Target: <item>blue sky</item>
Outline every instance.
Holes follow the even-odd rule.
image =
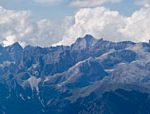
[[[0,0],[0,5],[5,8],[7,9],[16,10],[30,10],[34,16],[35,19],[49,18],[53,20],[59,20],[65,17],[65,16],[72,15],[75,11],[77,9],[71,8],[73,7],[68,6],[68,2],[67,0],[63,3],[59,4],[41,4],[27,0],[21,0],[23,1],[16,0],[12,0],[8,1],[2,0],[1,2]]]
[[[59,4],[42,4],[27,0],[9,0],[11,1],[5,0],[1,0],[0,3],[0,5],[7,9],[16,10],[30,10],[34,16],[32,16],[36,19],[40,19],[45,18],[50,19],[55,21],[59,21],[63,19],[66,16],[73,15],[77,10],[78,12],[79,8],[71,7],[69,4],[71,0],[63,0],[65,1]],[[133,0],[123,0],[122,2],[116,3],[108,3],[101,5],[110,9],[119,11],[121,14],[126,15],[130,15],[135,11],[140,8],[140,6],[135,4]]]
[[[119,11],[121,14],[128,16],[130,15],[135,11],[141,8],[139,7],[141,6],[134,4],[136,3],[132,0],[124,0],[121,2],[116,4],[112,3],[111,3],[104,5],[108,8],[110,8],[110,9]]]

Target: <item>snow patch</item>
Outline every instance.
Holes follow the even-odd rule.
[[[38,86],[41,80],[41,78],[36,78],[35,76],[31,76],[27,81],[28,81],[33,91],[35,88],[38,93],[39,91],[39,87]]]

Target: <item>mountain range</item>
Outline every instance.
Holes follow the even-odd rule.
[[[0,114],[150,114],[150,43],[142,42],[137,43],[129,41],[115,42],[104,40],[103,38],[99,39],[95,39],[92,35],[87,34],[83,38],[79,38],[70,46],[43,47],[26,46],[23,49],[19,43],[15,43],[12,45],[6,47],[0,46]]]

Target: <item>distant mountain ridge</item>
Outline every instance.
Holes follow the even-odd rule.
[[[102,39],[96,39],[91,35],[85,35],[85,37],[76,39],[78,40],[70,46],[45,47],[45,48],[29,46],[22,48],[19,43],[14,43],[13,45],[5,47],[0,46],[0,114],[25,114],[29,113],[40,114],[149,114],[150,112],[150,43],[141,42],[137,43],[129,41],[113,42]]]

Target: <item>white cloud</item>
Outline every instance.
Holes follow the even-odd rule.
[[[150,23],[150,7],[147,6],[147,7],[142,8],[139,10],[133,13],[131,16],[127,17],[124,16],[120,14],[116,11],[112,11],[103,7],[91,8],[84,8],[78,11],[75,15],[76,16],[71,17],[70,22],[68,19],[67,21],[68,25],[66,30],[64,34],[63,40],[57,44],[63,44],[67,45],[73,43],[76,39],[77,38],[85,35],[86,34],[91,34],[97,38],[102,38],[102,37],[107,40],[116,41],[128,40],[133,41],[148,41],[150,38],[150,27],[149,29]]]
[[[139,10],[133,13],[132,16],[127,18],[126,26],[121,30],[121,31],[124,36],[125,37],[134,41],[148,41],[150,38],[150,27],[149,29],[150,25],[150,7],[144,7]]]
[[[39,21],[35,21],[32,19],[32,15],[31,12],[27,11],[17,11],[7,10],[1,7],[0,8],[0,42],[4,44],[5,45],[9,45],[15,42],[19,42],[23,44],[27,44],[43,46],[49,46],[54,43],[55,43],[61,39],[58,38],[60,34],[60,31],[58,31],[57,27],[48,20],[44,19]]]
[[[59,43],[62,44],[70,44],[75,41],[77,37],[83,36],[86,34],[91,34],[95,36],[97,38],[101,38],[103,37],[108,39],[109,40],[114,40],[116,41],[121,40],[121,39],[123,36],[121,32],[119,30],[123,28],[124,27],[126,23],[126,19],[125,17],[120,15],[117,11],[112,11],[103,7],[98,7],[96,8],[85,8],[78,11],[73,18],[74,21],[71,21],[71,23],[74,22],[71,26],[66,29],[66,31],[64,34],[64,40]]]
[[[150,27],[149,29],[150,23],[150,6],[146,6],[135,12],[131,15],[132,16],[126,17],[122,15],[117,11],[113,11],[103,7],[91,8],[81,8],[74,16],[66,17],[65,21],[61,24],[57,24],[57,26],[49,20],[45,19],[44,19],[37,21],[32,20],[32,16],[31,12],[27,11],[17,11],[7,10],[1,7],[0,8],[0,43],[4,43],[5,45],[9,45],[17,41],[21,43],[22,45],[27,44],[42,46],[48,46],[56,44],[59,44],[68,45],[74,42],[78,37],[82,37],[86,34],[90,34],[96,37],[97,38],[102,38],[102,37],[107,40],[116,41],[128,40],[135,41],[148,41],[150,38]]]
[[[122,1],[120,0],[74,0],[71,2],[71,6],[82,8],[85,7],[83,8],[87,7],[85,8],[89,7],[92,7],[99,6],[106,3],[111,3],[109,2],[114,3]]]

